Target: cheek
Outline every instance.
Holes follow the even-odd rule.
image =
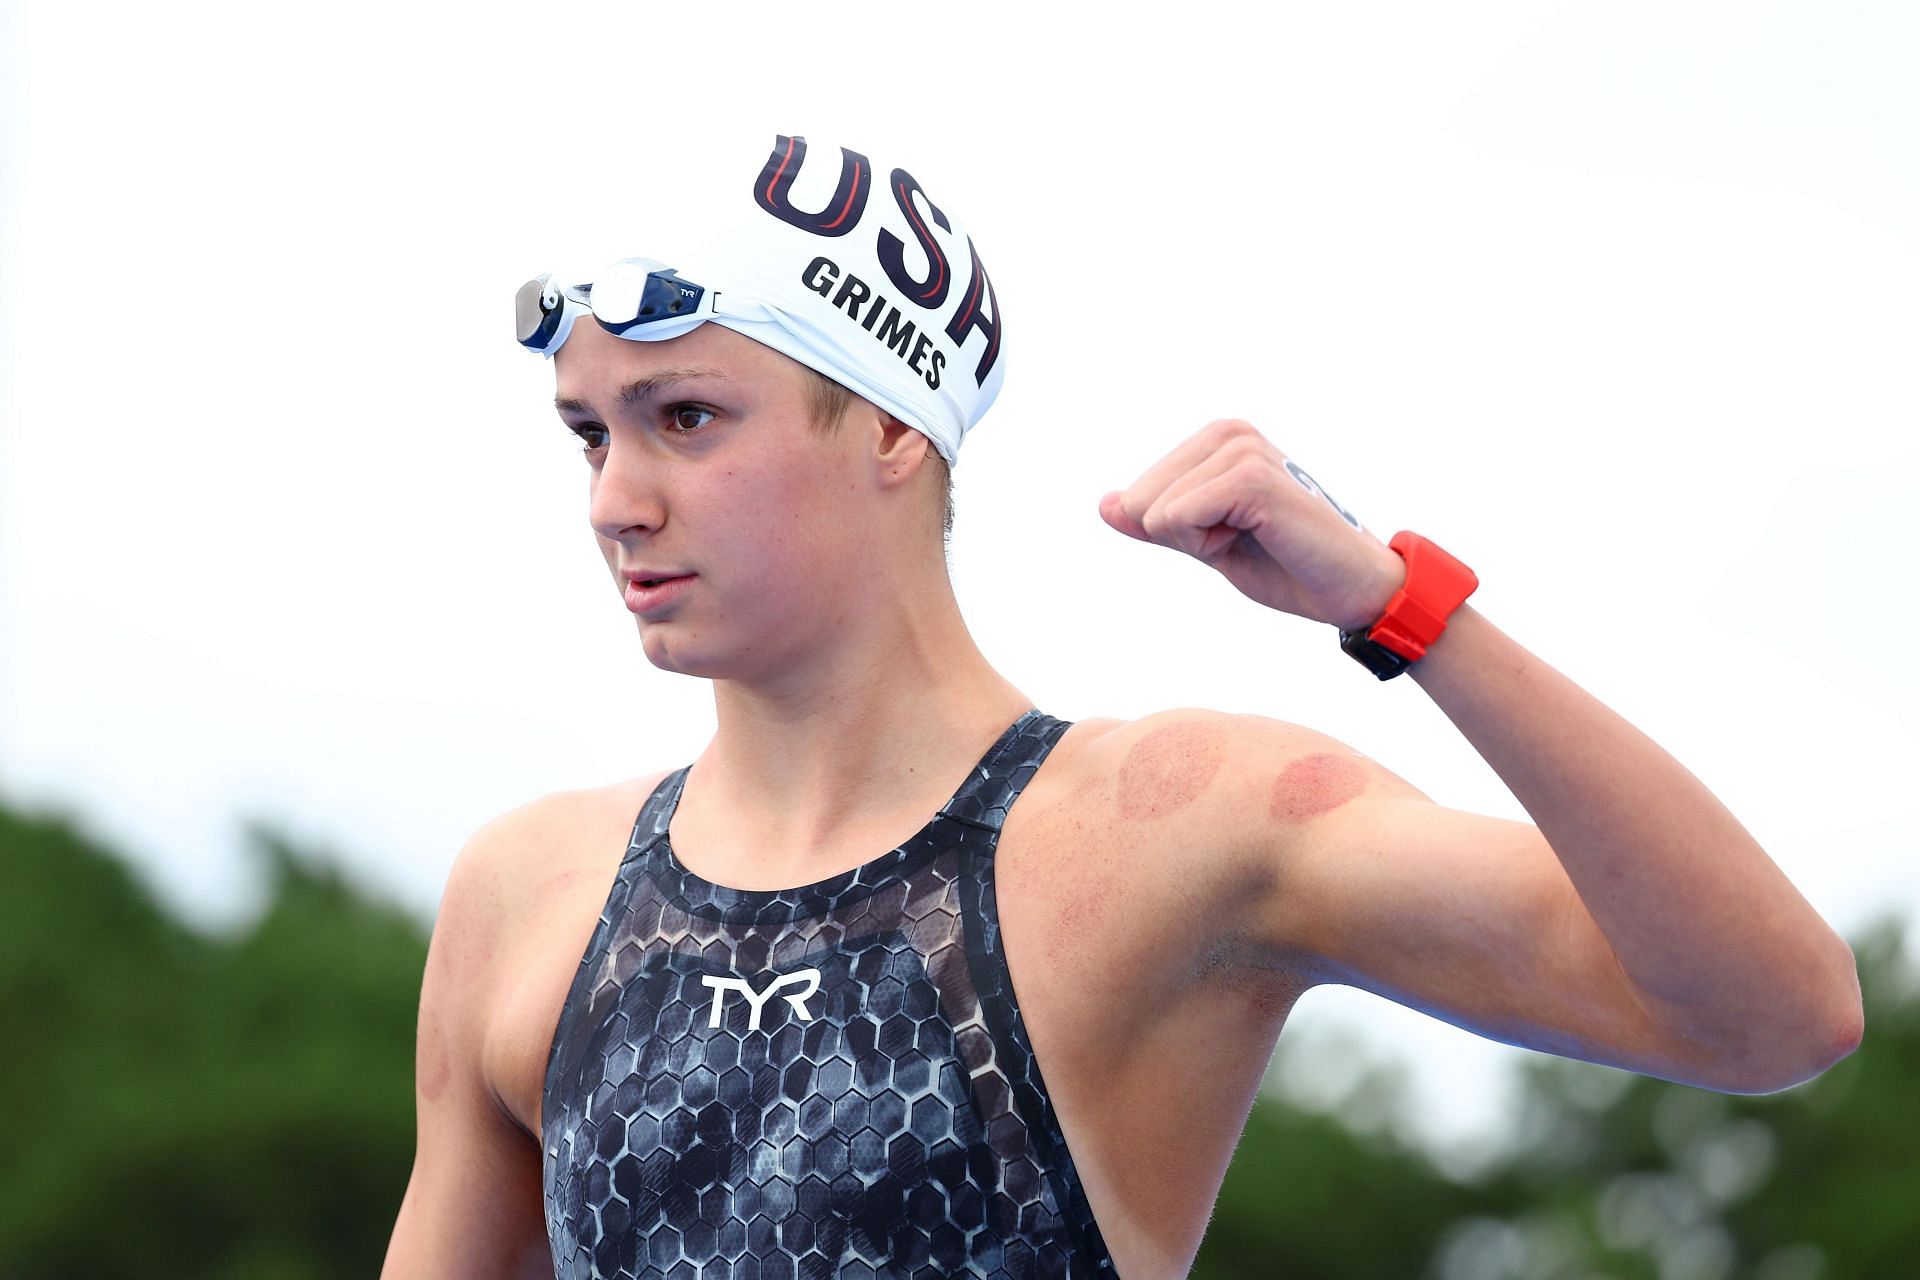
[[[769,560],[816,565],[829,558],[836,544],[847,541],[855,531],[854,504],[859,495],[852,491],[845,477],[831,473],[813,459],[797,455],[787,467],[736,473],[709,496],[709,508],[734,529],[737,540],[753,540]]]
[[[836,471],[814,450],[769,450],[764,455],[735,459],[683,479],[669,505],[667,535],[657,544],[696,569],[705,566],[723,581],[730,600],[743,607],[796,604],[831,588],[836,566],[857,565],[865,543],[857,521],[848,515],[853,494],[844,472]]]

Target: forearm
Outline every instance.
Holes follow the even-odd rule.
[[[1491,624],[1468,604],[1458,608],[1442,636],[1408,672],[1495,770],[1534,820],[1649,1009],[1680,1033],[1756,1061],[1797,1043],[1830,1060],[1846,1053],[1859,1036],[1860,997],[1853,954],[1736,819],[1700,781],[1639,730]]]

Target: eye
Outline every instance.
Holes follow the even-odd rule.
[[[713,411],[688,403],[671,405],[668,414],[674,433],[688,435],[696,433],[706,425],[707,421],[700,421],[689,427],[685,425],[688,420],[688,415],[704,415],[705,420],[710,420],[717,416]]]
[[[607,429],[595,424],[585,424],[573,425],[569,424],[568,429],[583,441],[582,452],[589,452],[604,446],[605,440],[596,441],[589,437],[591,433],[604,437]]]

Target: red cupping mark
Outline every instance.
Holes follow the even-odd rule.
[[[1130,749],[1118,773],[1115,801],[1120,817],[1130,821],[1156,819],[1183,807],[1199,796],[1213,780],[1225,756],[1221,732],[1215,725],[1202,721],[1180,721],[1163,725],[1143,735]]]
[[[1274,820],[1297,822],[1331,811],[1353,799],[1365,786],[1365,774],[1352,758],[1326,753],[1316,753],[1294,760],[1278,774],[1273,784],[1269,813]]]

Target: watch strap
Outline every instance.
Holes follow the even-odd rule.
[[[1387,544],[1406,562],[1407,576],[1378,620],[1362,631],[1340,631],[1341,648],[1384,681],[1398,675],[1421,658],[1444,631],[1451,614],[1478,587],[1478,579],[1471,569],[1431,540],[1402,529]]]

